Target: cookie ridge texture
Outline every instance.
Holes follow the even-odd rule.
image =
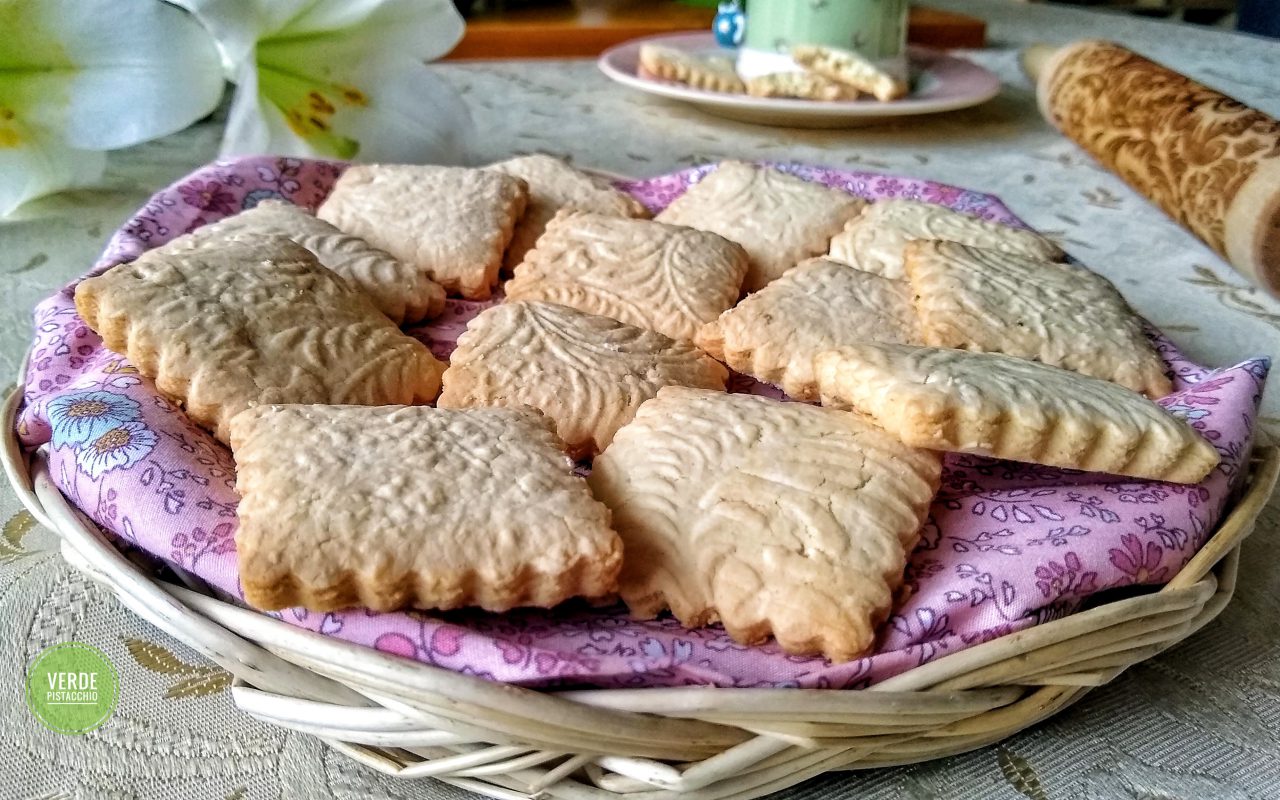
[[[1146,398],[1115,384],[1031,361],[1004,355],[867,342],[823,353],[815,358],[814,366],[823,406],[856,410],[910,446],[946,451],[963,452],[1059,467],[1181,483],[1198,483],[1220,462],[1219,452],[1187,423]]]
[[[161,392],[183,404],[189,417],[226,443],[229,421],[236,413],[255,405],[281,402],[374,405],[430,402],[438,394],[443,367],[422,343],[402,333],[364,294],[321,265],[310,251],[284,237],[266,236],[248,242],[229,242],[216,248],[176,252],[153,251],[80,282],[75,291],[76,310],[109,349],[125,355]]]
[[[641,45],[639,56],[639,66],[654,77],[684,84],[696,89],[734,94],[742,94],[746,89],[730,59],[703,58],[679,49],[650,43]]]
[[[983,352],[994,352],[1033,360],[1113,382],[1156,399],[1173,391],[1165,364],[1143,331],[1143,323],[1108,279],[1080,265],[1050,262],[952,243],[920,240],[907,244],[905,262],[924,344]]]
[[[514,278],[505,285],[506,297],[515,300],[538,300],[564,305],[656,331],[674,339],[691,340],[699,327],[736,303],[749,263],[742,247],[716,234],[685,227],[644,220],[613,217],[565,209],[547,224],[546,232],[514,272]]]
[[[803,99],[819,101],[845,101],[857,99],[860,93],[856,88],[815,73],[790,71],[766,74],[747,80],[745,85],[747,94],[758,97],[777,97]]]
[[[297,606],[324,612],[358,605],[381,612],[406,607],[445,609],[474,606],[498,612],[519,606],[551,607],[573,596],[599,598],[613,593],[623,553],[606,507],[593,499],[584,480],[574,474],[549,421],[533,410],[491,408],[456,410],[400,406],[368,407],[271,404],[237,414],[231,424],[231,444],[236,461],[240,524],[235,539],[245,601],[266,610]]]
[[[1035,232],[986,220],[953,210],[943,205],[912,200],[893,198],[874,202],[847,223],[843,230],[832,239],[828,253],[830,257],[889,278],[905,279],[904,250],[909,242],[920,239],[950,241],[975,247],[1020,254],[1044,260],[1057,261],[1065,257],[1065,253],[1055,243]]]
[[[516,227],[504,259],[504,265],[510,270],[519,264],[545,230],[547,223],[562,209],[566,208],[622,217],[648,218],[651,214],[642,203],[622,190],[616,188],[605,178],[575,168],[559,158],[544,153],[534,153],[491,164],[484,168],[524,180],[528,186],[528,204]]]
[[[750,395],[726,394],[682,387],[666,387],[641,407],[634,421],[619,431],[610,447],[596,459],[589,481],[597,497],[610,507],[627,555],[619,582],[620,593],[634,614],[649,618],[667,607],[685,626],[696,627],[719,621],[736,641],[753,646],[773,635],[784,652],[822,655],[839,662],[863,655],[873,644],[876,626],[885,619],[941,477],[938,455],[908,447],[853,414]]]
[[[366,164],[348,166],[316,213],[319,218],[386,251],[440,285],[449,293],[473,300],[487,299],[498,282],[503,256],[526,205],[528,190],[524,181],[501,173],[479,169],[422,165]]]
[[[723,391],[728,373],[723,366],[686,341],[677,341],[658,333],[560,305],[540,302],[511,301],[483,311],[468,324],[443,376],[443,390],[437,405],[442,408],[481,406],[527,406],[539,409],[555,422],[557,432],[575,458],[589,457],[608,446],[617,430],[630,421],[641,404],[667,385],[684,385]]]
[[[804,68],[824,77],[846,84],[883,102],[895,100],[906,96],[910,88],[907,83],[882,69],[859,54],[851,50],[820,45],[797,45],[791,48],[792,58]]]
[[[370,244],[362,238],[345,233],[299,206],[280,200],[264,200],[251,208],[199,228],[159,248],[168,252],[217,246],[226,241],[247,241],[265,235],[285,236],[313,253],[321,263],[370,297],[376,307],[396,324],[415,323],[438,316],[445,307],[445,292],[441,286],[385,251]]]
[[[902,282],[891,280],[820,256],[803,262],[700,329],[694,343],[732,369],[781,388],[789,397],[809,401],[818,399],[812,364],[815,355],[842,345],[866,340],[918,344],[921,339],[908,287]]]
[[[751,259],[749,271],[743,285],[744,292],[757,291],[806,258],[826,253],[832,237],[865,206],[865,201],[843,191],[805,180],[770,167],[761,167],[738,161],[726,161],[689,188],[655,217],[656,221],[687,226],[716,233],[743,246]]]

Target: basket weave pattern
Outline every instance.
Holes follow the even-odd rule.
[[[120,553],[52,484],[42,454],[24,455],[13,433],[20,391],[5,399],[2,464],[17,494],[37,519],[60,535],[65,559],[115,592],[127,607],[236,675],[233,697],[239,708],[263,721],[312,734],[373,769],[406,778],[432,777],[497,798],[551,797],[580,800],[626,795],[645,800],[679,796],[704,800],[759,797],[828,771],[906,764],[955,754],[996,742],[1051,715],[1129,667],[1180,642],[1218,615],[1233,595],[1241,541],[1250,533],[1280,474],[1280,449],[1257,447],[1243,491],[1205,546],[1161,590],[1112,602],[932,661],[861,691],[689,688],[539,692],[486,681],[333,640],[217,599],[194,577],[184,576],[186,587],[156,579]]]

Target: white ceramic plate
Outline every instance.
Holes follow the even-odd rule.
[[[642,44],[654,43],[698,54],[733,55],[733,51],[717,47],[712,33],[693,32],[649,37],[626,42],[603,52],[598,63],[600,69],[613,80],[648,93],[687,102],[706,112],[727,118],[760,124],[800,127],[853,127],[902,116],[939,113],[973,106],[989,100],[999,92],[1000,80],[994,73],[967,60],[924,48],[908,48],[913,89],[907,97],[889,103],[871,99],[848,101],[816,101],[796,99],[761,98],[694,89],[684,85],[648,77],[639,73],[639,51]]]

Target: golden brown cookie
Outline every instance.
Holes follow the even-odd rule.
[[[254,207],[200,228],[163,246],[163,250],[171,252],[202,247],[219,247],[223,241],[240,239],[250,241],[263,235],[284,236],[311,251],[322,264],[347,280],[370,297],[376,307],[397,324],[414,323],[440,315],[444,308],[445,294],[443,288],[417,269],[409,267],[385,251],[371,245],[362,239],[345,233],[294,204],[275,200],[264,200]]]
[[[504,288],[509,299],[540,300],[565,305],[655,331],[675,339],[691,340],[698,328],[734,304],[747,268],[747,256],[741,247],[715,234],[675,225],[566,210],[558,213]]]
[[[608,318],[549,303],[513,301],[485,310],[468,324],[443,376],[443,390],[437,405],[443,409],[476,406],[528,406],[539,409],[555,422],[557,432],[575,458],[591,457],[608,445],[616,431],[633,417],[639,406],[664,386],[679,384],[723,391],[728,370],[690,344]]]
[[[685,84],[693,88],[726,93],[740,94],[746,91],[743,82],[736,72],[732,60],[725,58],[704,58],[682,50],[655,44],[643,44],[640,49],[639,60],[640,67],[654,77]]]
[[[973,217],[936,204],[904,199],[888,199],[872,203],[858,216],[848,222],[844,229],[832,239],[828,254],[833,258],[889,278],[900,279],[905,278],[904,253],[909,241],[921,239],[949,241],[976,247],[1024,255],[1044,260],[1058,261],[1066,255],[1057,245],[1037,233]]]
[[[505,251],[527,202],[527,185],[518,178],[487,170],[432,166],[373,164],[348,166],[316,214],[322,219],[385,250],[451,292],[469,299],[488,299],[497,281]]]
[[[573,596],[599,597],[613,593],[623,554],[607,508],[595,500],[561,448],[549,421],[530,409],[441,410],[427,407],[275,405],[257,407],[237,415],[231,424],[231,444],[236,461],[239,523],[236,544],[243,594],[249,605],[268,610],[297,606],[323,612],[357,605],[382,612],[408,606],[437,610],[473,606],[499,612],[518,606],[551,607]]]
[[[189,417],[226,443],[230,418],[248,407],[276,402],[375,405],[432,401],[438,393],[442,366],[422,343],[403,334],[367,297],[318,262],[312,253],[284,237],[265,236],[249,242],[230,242],[221,247],[169,253],[154,251],[79,283],[75,296],[77,311],[109,349],[123,354],[164,393],[184,403]]]
[[[885,619],[941,477],[938,455],[910,448],[851,413],[746,395],[668,386],[641,407],[634,421],[620,430],[611,445],[595,461],[589,481],[596,496],[610,507],[626,553],[619,590],[634,615],[650,618],[666,607],[687,627],[703,626],[719,620],[737,642],[756,645],[772,634],[789,654],[821,654],[837,662],[859,657],[873,644],[876,626]]]
[[[851,343],[870,340],[897,343],[920,343],[920,337],[908,287],[904,282],[890,280],[823,257],[805,261],[700,329],[694,343],[733,369],[778,386],[793,398],[807,400],[818,399],[811,362],[818,353]]]
[[[915,241],[906,248],[906,264],[924,344],[1003,354],[1034,360],[1112,382],[1157,399],[1173,390],[1164,363],[1143,332],[1141,322],[1115,287],[1103,277],[1083,267],[935,241]]]
[[[797,45],[791,49],[792,58],[804,68],[834,81],[846,84],[883,102],[895,100],[905,96],[909,89],[907,83],[883,70],[854,51],[819,45]]]
[[[528,186],[529,198],[525,213],[518,223],[505,257],[505,266],[512,268],[519,264],[545,230],[547,224],[560,209],[567,208],[620,217],[647,218],[651,215],[647,208],[632,196],[613,187],[606,179],[574,168],[561,159],[545,154],[531,154],[496,163],[484,168],[523,179]]]
[[[857,99],[860,93],[857,89],[849,85],[835,81],[815,73],[794,71],[767,74],[747,80],[745,85],[747,94],[758,97],[775,97],[805,99],[821,101],[841,101]]]
[[[1216,449],[1187,424],[1144,397],[1115,384],[1027,360],[1002,355],[868,342],[823,353],[814,362],[823,405],[856,410],[910,446],[976,454],[1061,467],[1183,483],[1199,482],[1219,463]]]
[[[743,246],[752,260],[743,289],[749,292],[758,290],[806,258],[825,253],[832,237],[865,205],[865,201],[844,192],[798,178],[775,169],[734,161],[725,161],[685,192],[655,218],[661,222],[687,226],[716,233]]]

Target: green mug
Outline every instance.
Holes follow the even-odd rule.
[[[744,45],[739,57],[739,68],[750,75],[779,70],[793,45],[814,44],[853,50],[886,69],[905,75],[906,65],[905,51],[908,7],[907,0],[748,0],[746,7],[746,29]]]

